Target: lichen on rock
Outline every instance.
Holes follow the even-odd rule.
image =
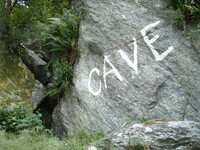
[[[24,105],[29,107],[33,110],[36,106],[30,101],[37,101],[41,100],[45,96],[46,92],[42,85],[37,81],[35,79],[33,75],[28,69],[22,62],[20,59],[15,56],[6,56],[2,55],[0,61],[0,71],[1,69],[0,76],[0,97],[1,107],[9,107],[13,106],[17,104],[20,105]],[[34,91],[36,96],[37,94],[37,100],[34,96]],[[0,50],[3,51],[3,49]]]

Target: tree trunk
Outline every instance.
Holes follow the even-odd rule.
[[[10,44],[10,26],[9,24],[10,14],[12,10],[12,1],[10,0],[0,0],[0,39],[4,44],[5,42],[6,47],[8,48]]]

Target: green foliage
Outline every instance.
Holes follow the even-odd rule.
[[[41,36],[41,30],[48,26],[48,28],[44,34],[47,42],[45,43],[50,47],[50,51],[52,58],[48,65],[53,74],[52,81],[54,88],[48,92],[50,96],[55,95],[62,92],[66,87],[68,83],[72,78],[72,69],[77,57],[77,52],[76,48],[77,46],[79,18],[73,11],[70,4],[72,0],[24,0],[25,5],[21,5],[18,3],[13,3],[9,0],[10,4],[9,10],[5,6],[5,2],[1,1],[0,5],[2,13],[0,16],[0,21],[1,25],[5,31],[2,33],[0,29],[0,36],[3,35],[6,40],[6,45],[10,47],[5,49],[7,49],[9,53],[13,53],[19,55],[25,53],[25,49],[21,46],[21,42],[32,39],[36,39]],[[63,10],[63,15],[58,14]]]
[[[6,1],[1,1],[0,4],[0,36],[2,36],[4,41],[5,41],[8,48],[7,48],[9,53],[14,53],[12,52],[19,54],[23,52],[23,51],[20,46],[20,42],[24,40],[25,38],[24,33],[25,35],[28,31],[33,29],[35,30],[38,28],[35,28],[39,22],[42,23],[46,23],[48,18],[55,16],[57,12],[61,12],[60,11],[63,7],[67,7],[68,4],[69,6],[69,1],[63,2],[65,1],[47,0],[26,0],[24,1],[25,5],[20,5],[19,3],[15,3],[10,0]],[[55,3],[59,5],[59,10],[55,4]],[[6,3],[6,2],[10,4],[6,4]],[[38,33],[37,31],[36,34]]]
[[[77,45],[76,44],[78,37],[79,17],[71,10],[64,9],[63,14],[56,18],[52,18],[48,19],[49,21],[49,25],[48,29],[42,33],[47,40],[46,46],[47,44],[50,48],[50,51],[52,55],[51,59],[48,64],[52,71],[53,76],[52,77],[52,82],[54,86],[54,88],[48,92],[50,96],[52,96],[60,93],[66,88],[68,84],[71,80],[73,76],[73,65],[75,62],[77,58],[77,48],[76,50]]]
[[[48,18],[52,16],[53,15],[52,12],[54,8],[54,6],[52,2],[54,1],[52,0],[36,0],[38,1],[32,0],[26,0],[25,3],[28,7],[27,9],[29,9],[31,13],[32,14],[31,19],[42,22],[46,22]]]
[[[10,26],[11,24],[12,28],[14,28],[13,30],[19,29],[24,30],[22,29],[27,28],[35,21],[32,16],[32,13],[29,8],[28,8],[24,6],[18,5],[13,9],[10,20]]]
[[[77,40],[78,36],[78,23],[79,17],[72,11],[74,10],[69,10],[65,9],[63,15],[59,16],[61,17],[53,18],[49,18],[50,25],[48,29],[44,32],[44,36],[50,41],[46,44],[52,46],[51,51],[60,51],[64,50],[69,52],[67,53],[70,54],[73,48],[74,51],[75,49],[75,44]]]
[[[71,65],[66,61],[61,60],[58,59],[54,60],[54,61],[51,66],[52,66],[53,70],[52,72],[53,72],[52,78],[51,82],[52,80],[53,86],[54,88],[49,91],[48,94],[51,96],[58,94],[59,94],[65,89],[66,89],[69,82],[70,81],[72,80],[73,76],[73,70],[72,65]]]
[[[19,54],[24,53],[24,49],[20,46],[21,41],[26,40],[26,34],[29,33],[34,30],[35,36],[36,38],[37,36],[37,35],[41,33],[40,29],[38,27],[38,23],[40,22],[44,23],[47,22],[47,19],[52,16],[51,10],[52,11],[53,10],[52,1],[53,0],[39,0],[35,1],[31,0],[26,0],[25,3],[28,6],[23,6],[18,4],[14,7],[10,15],[9,24],[10,28],[9,32],[10,44],[10,51]]]
[[[7,132],[11,132],[17,134],[22,132],[23,130],[28,129],[30,133],[38,133],[44,130],[44,128],[42,124],[42,121],[40,120],[41,114],[34,114],[27,108],[23,106],[18,106],[16,105],[11,108],[5,109],[0,109],[0,127],[1,131],[2,129],[6,131]]]
[[[171,0],[170,3],[170,5],[174,7],[176,9],[177,15],[175,23],[176,26],[178,26],[182,27],[183,30],[186,30],[186,24],[190,23],[189,22],[197,20],[197,22],[200,18],[200,0]]]
[[[55,14],[56,13],[61,14],[62,13],[62,9],[60,8],[65,8],[69,10],[70,9],[72,8],[71,3],[72,0],[53,0],[52,3],[53,7],[54,5],[53,13]]]

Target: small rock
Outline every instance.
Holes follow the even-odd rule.
[[[97,150],[97,148],[93,146],[91,146],[87,148],[89,149],[87,150]]]

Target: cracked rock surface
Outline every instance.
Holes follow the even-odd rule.
[[[138,119],[144,116],[152,119],[187,120],[192,120],[196,121],[200,120],[200,70],[199,53],[200,47],[196,43],[194,49],[193,45],[180,31],[172,27],[173,16],[165,12],[173,10],[168,8],[164,0],[153,1],[143,0],[103,0],[99,1],[95,0],[80,0],[78,5],[82,11],[82,20],[80,26],[79,48],[80,54],[79,62],[75,65],[73,82],[70,89],[67,89],[64,95],[53,112],[54,128],[58,135],[69,134],[77,129],[87,128],[106,132],[110,132],[118,129],[124,125],[127,119]]]
[[[133,124],[129,126],[118,131],[108,135],[101,141],[101,145],[104,149],[108,149],[112,148],[116,150],[151,150],[149,149],[156,150],[196,150],[200,149],[200,123],[191,121],[157,121],[153,120],[142,124]]]

